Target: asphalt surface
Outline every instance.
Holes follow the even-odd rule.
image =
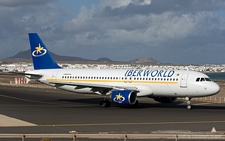
[[[101,132],[116,133],[148,133],[171,132],[177,131],[181,132],[185,131],[210,132],[213,126],[218,131],[225,131],[225,104],[217,104],[193,101],[193,110],[186,110],[186,103],[182,101],[170,104],[164,104],[156,102],[148,98],[140,98],[138,108],[132,108],[128,106],[121,106],[113,104],[108,108],[100,108],[99,103],[102,99],[102,97],[97,95],[85,95],[72,93],[60,90],[16,87],[2,86],[0,84],[0,114],[8,117],[35,124],[35,126],[19,126],[15,124],[15,126],[5,126],[0,125],[0,133],[19,133],[23,134],[34,133],[68,133],[73,130],[79,133],[97,133]]]

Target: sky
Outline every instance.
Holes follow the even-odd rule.
[[[37,32],[49,50],[59,55],[73,56],[80,57],[87,59],[97,59],[102,57],[106,57],[115,61],[128,61],[135,58],[146,57],[150,57],[162,63],[185,64],[225,64],[225,0],[34,0],[0,0],[0,58],[5,58],[10,57],[21,51],[29,50],[28,32]]]

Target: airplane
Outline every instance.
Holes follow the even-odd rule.
[[[59,66],[52,57],[46,47],[37,33],[28,33],[34,70],[26,71],[25,76],[32,80],[36,80],[40,82],[60,89],[77,93],[88,94],[97,94],[103,96],[103,100],[99,102],[101,107],[110,107],[112,102],[121,105],[127,105],[133,107],[138,106],[138,97],[152,98],[156,101],[164,103],[173,102],[178,98],[185,98],[187,105],[187,109],[192,109],[191,99],[195,97],[204,97],[216,94],[220,91],[219,85],[211,80],[207,75],[199,72],[186,70],[174,70],[152,69],[65,69]]]

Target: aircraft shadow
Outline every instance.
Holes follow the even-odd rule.
[[[151,99],[148,103],[144,102],[139,102],[138,107],[134,107],[125,105],[122,105],[114,103],[111,104],[111,107],[125,108],[132,109],[136,109],[151,108],[155,108],[153,109],[160,108],[177,109],[186,109],[186,105],[185,101],[179,101],[179,100],[173,103],[163,103],[153,102]],[[94,106],[92,105],[97,105],[93,107],[100,107],[99,106],[99,102],[103,99],[101,98],[83,98],[79,99],[58,99],[54,101],[59,102],[65,102],[71,104],[75,103],[73,104],[75,105],[70,107],[72,108],[76,108],[76,103],[80,104],[84,104],[87,105],[83,107],[92,107]],[[225,110],[225,105],[219,104],[213,104],[209,103],[209,105],[197,105],[193,104],[192,106],[193,110],[202,109],[209,109],[214,110],[212,109],[221,110]]]

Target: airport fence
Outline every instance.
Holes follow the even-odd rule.
[[[225,97],[211,96],[207,97],[205,97],[193,98],[192,100],[204,101],[208,102],[219,103],[225,103]]]
[[[44,84],[14,84],[10,83],[12,84],[8,83],[0,83],[0,85],[5,86],[21,87],[25,87],[36,88],[43,88],[47,89],[45,88],[51,89],[55,88]]]
[[[71,141],[82,140],[94,140],[92,139],[99,140],[107,139],[110,140],[125,140],[123,141],[132,140],[173,140],[177,141],[182,140],[225,140],[225,135],[223,134],[212,134],[208,133],[210,134],[0,134],[0,138],[3,139],[20,139],[23,141],[24,141],[27,139],[39,139],[48,138],[53,140],[54,139],[71,139]]]

